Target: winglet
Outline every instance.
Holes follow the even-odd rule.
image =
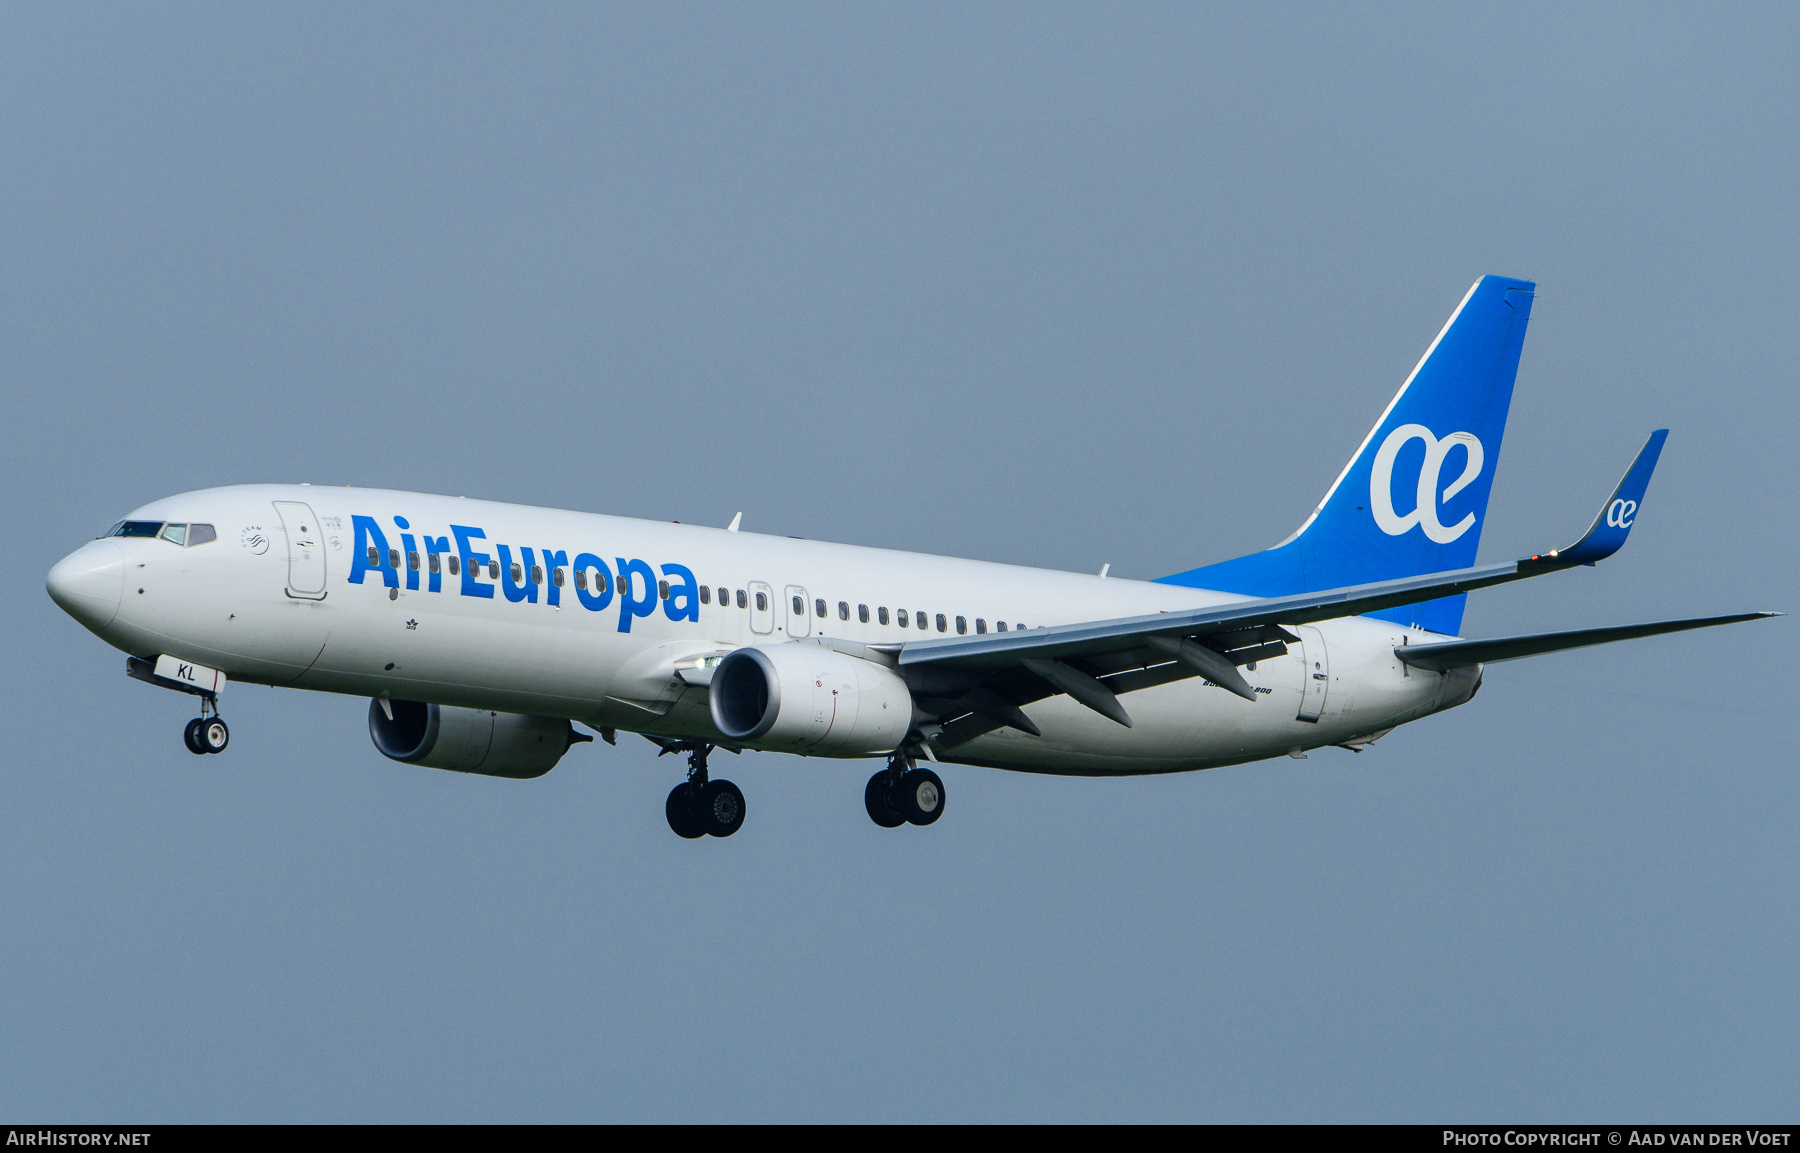
[[[1668,433],[1667,428],[1654,431],[1583,537],[1573,546],[1530,560],[1564,565],[1591,565],[1610,556],[1623,546],[1642,504],[1646,489]]]

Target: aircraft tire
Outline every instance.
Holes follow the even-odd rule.
[[[906,823],[906,817],[892,804],[888,785],[889,770],[883,769],[872,776],[865,789],[865,805],[869,816],[876,825],[883,828],[896,828]]]
[[[203,755],[208,751],[201,742],[200,731],[205,719],[196,717],[188,722],[184,731],[184,742],[189,751],[198,755]]]
[[[684,782],[676,786],[669,795],[665,808],[666,816],[671,830],[684,839],[696,839],[705,835],[706,830],[700,818],[692,784]]]
[[[198,743],[204,753],[219,753],[224,751],[229,742],[229,729],[222,719],[215,716],[209,720],[203,720],[196,730]]]
[[[728,780],[713,779],[702,789],[700,797],[700,816],[708,835],[722,838],[731,836],[742,826],[746,813],[743,795],[736,785]]]
[[[898,791],[900,807],[907,821],[918,826],[933,824],[941,815],[944,807],[945,794],[941,779],[929,769],[916,768],[903,775]]]

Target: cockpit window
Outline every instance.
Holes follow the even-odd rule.
[[[217,536],[214,525],[198,523],[186,524],[144,521],[124,521],[118,523],[107,533],[106,537],[134,537],[153,538],[158,537],[178,546],[191,547],[215,541]]]

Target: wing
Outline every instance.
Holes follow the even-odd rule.
[[[1299,640],[1286,626],[1361,614],[1502,584],[1605,559],[1624,545],[1668,430],[1655,431],[1581,540],[1568,548],[1511,562],[1275,598],[1252,598],[1204,608],[1012,632],[906,642],[896,656],[921,709],[944,722],[935,744],[947,748],[1008,724],[1038,736],[1039,732],[1020,707],[1062,692],[1126,727],[1132,720],[1117,698],[1125,693],[1198,675],[1250,702],[1256,696],[1237,668],[1242,665],[1286,653],[1286,645]]]

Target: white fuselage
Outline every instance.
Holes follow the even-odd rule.
[[[695,740],[717,739],[703,678],[681,672],[738,646],[793,641],[894,645],[968,631],[1043,627],[1226,603],[1243,597],[1176,586],[666,523],[397,491],[252,484],[187,493],[144,505],[130,519],[213,525],[218,539],[189,548],[158,539],[108,537],[93,541],[64,563],[85,572],[82,623],[119,649],[137,656],[169,655],[222,670],[233,680],[572,719],[583,724]],[[1194,677],[1126,694],[1133,727],[1126,728],[1061,695],[1024,707],[1041,737],[1005,727],[944,752],[944,759],[1037,772],[1110,774],[1193,770],[1352,741],[1468,700],[1480,671],[1410,672],[1392,653],[1394,646],[1443,638],[1376,619],[1353,617],[1294,627],[1304,643],[1242,671],[1259,696],[1251,703]],[[372,546],[384,564],[367,567]],[[671,585],[666,599],[650,580]]]

